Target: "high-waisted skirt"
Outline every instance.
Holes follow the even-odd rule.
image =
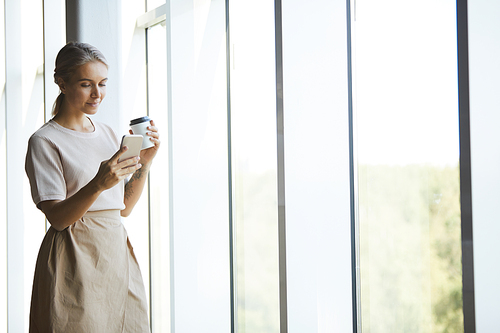
[[[60,232],[51,227],[46,234],[40,249],[35,269],[30,314],[30,333],[62,332],[103,333],[125,332],[144,333],[149,332],[147,304],[144,286],[139,267],[126,231],[121,221],[119,210],[88,212],[77,222]]]

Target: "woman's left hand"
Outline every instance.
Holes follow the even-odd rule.
[[[146,149],[141,150],[140,157],[140,163],[144,166],[149,165],[152,161],[156,155],[160,147],[160,143],[158,129],[155,125],[154,121],[150,119],[150,126],[148,126],[149,133],[147,133],[148,139],[154,143],[154,146]],[[133,134],[131,130],[130,129],[130,134]]]

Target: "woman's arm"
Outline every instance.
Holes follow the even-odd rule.
[[[142,150],[140,156],[140,163],[143,165],[141,169],[137,170],[132,176],[125,186],[124,201],[126,208],[121,211],[121,216],[128,217],[141,196],[152,162],[160,146],[159,132],[152,119],[148,128],[152,132],[148,132],[149,139],[154,143],[154,146],[150,148]]]
[[[64,200],[52,200],[40,202],[40,208],[51,224],[56,230],[61,231],[74,223],[83,216],[103,191],[116,185],[132,173],[136,172],[142,166],[138,163],[138,158],[131,158],[118,163],[118,158],[128,149],[124,147],[117,152],[112,158],[107,161],[102,162],[96,176],[76,193],[70,197]]]
[[[148,165],[143,165],[140,169],[136,171],[125,185],[124,202],[126,208],[121,211],[121,216],[125,217],[129,216],[136,203],[137,203],[142,193],[144,186],[145,185],[151,164],[150,162]]]

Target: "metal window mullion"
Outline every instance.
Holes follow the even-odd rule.
[[[286,221],[285,198],[285,178],[284,135],[284,115],[283,92],[283,54],[282,31],[282,7],[281,0],[275,0],[275,45],[276,75],[276,122],[277,134],[277,176],[278,198],[278,251],[279,255],[278,259],[279,263],[279,301],[280,323],[280,333],[285,333],[288,331],[287,322],[287,292],[286,247]]]
[[[352,311],[352,327],[354,333],[358,332],[358,329],[360,317],[358,311],[360,307],[360,295],[358,291],[359,285],[359,272],[358,268],[359,259],[358,242],[359,238],[358,217],[357,213],[358,207],[357,166],[356,157],[354,152],[355,140],[354,108],[353,103],[353,90],[352,35],[352,15],[355,20],[355,5],[351,9],[351,0],[346,0],[346,13],[347,35],[347,66],[348,70],[347,74],[348,84],[348,115],[349,137],[349,166],[350,200],[351,232],[351,265]]]
[[[457,36],[458,70],[459,108],[460,154],[460,183],[462,250],[462,275],[463,291],[462,298],[463,302],[464,330],[465,333],[471,333],[475,332],[475,297],[474,284],[473,251],[472,208],[471,165],[470,128],[469,80],[468,55],[468,25],[467,0],[457,0]]]
[[[236,301],[235,265],[234,247],[235,245],[234,238],[235,240],[233,212],[233,197],[232,164],[232,151],[231,128],[231,106],[230,71],[231,67],[230,48],[230,32],[229,9],[229,0],[225,0],[225,18],[226,40],[226,74],[227,108],[227,147],[228,169],[228,206],[229,228],[228,232],[229,240],[229,277],[230,281],[229,285],[230,289],[230,333],[236,333],[236,315],[237,311],[236,306],[237,302]]]

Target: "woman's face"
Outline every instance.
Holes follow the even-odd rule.
[[[108,71],[106,65],[99,61],[91,61],[78,68],[68,83],[64,82],[60,85],[61,90],[65,96],[63,104],[65,111],[76,113],[81,112],[85,114],[95,114],[106,93],[107,71]]]

